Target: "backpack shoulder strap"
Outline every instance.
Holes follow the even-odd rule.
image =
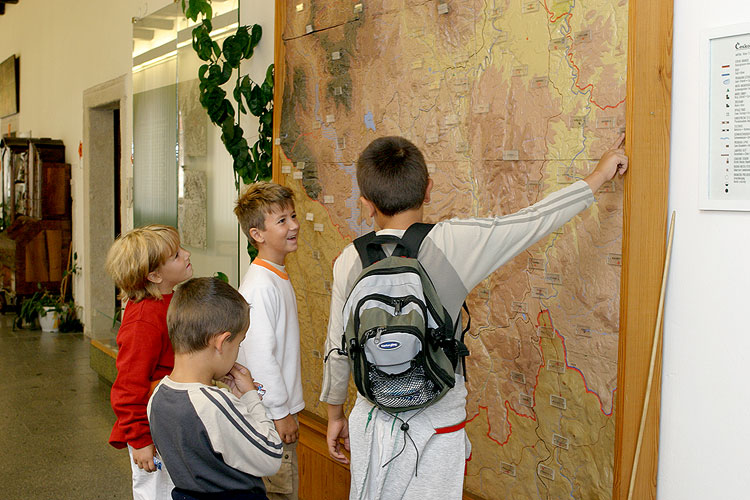
[[[409,227],[401,238],[401,242],[405,252],[405,254],[400,256],[415,258],[418,258],[419,249],[424,239],[434,226],[434,224],[422,223],[414,223]]]
[[[363,269],[387,257],[381,245],[387,243],[395,243],[399,246],[401,240],[397,236],[383,235],[378,236],[374,231],[372,231],[355,239],[353,243],[358,253]]]

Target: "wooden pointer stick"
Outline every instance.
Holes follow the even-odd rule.
[[[673,211],[671,218],[668,238],[668,242],[660,294],[656,325],[653,337],[652,349],[646,390],[640,422],[636,448],[629,485],[627,500],[632,500],[634,490],[636,473],[639,461],[645,426],[645,422],[648,410],[654,374],[657,351],[663,316],[663,312],[666,284],[670,262],[674,232],[675,212]]]

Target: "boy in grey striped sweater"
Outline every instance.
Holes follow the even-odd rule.
[[[267,500],[266,491],[261,477],[275,474],[281,463],[282,443],[273,422],[267,415],[249,371],[235,361],[249,322],[249,307],[242,296],[231,286],[215,278],[194,278],[184,283],[174,294],[167,313],[167,326],[175,354],[174,370],[159,383],[149,402],[147,412],[155,445],[175,485],[172,495],[174,500],[228,499]],[[230,389],[220,389],[214,385],[213,380],[223,381]]]

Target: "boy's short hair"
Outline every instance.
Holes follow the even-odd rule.
[[[148,297],[159,300],[162,296],[158,289],[158,285],[148,280],[148,275],[166,262],[169,257],[176,254],[180,247],[179,235],[176,229],[170,226],[155,224],[139,227],[122,234],[115,240],[108,252],[105,265],[106,270],[121,291],[121,298],[127,297],[130,301],[137,302]]]
[[[249,328],[249,306],[240,293],[230,285],[217,278],[203,277],[190,279],[178,287],[170,303],[167,313],[167,324],[169,337],[175,353],[187,353],[199,351],[207,347],[210,340],[213,336],[227,331],[231,333],[230,340]]]
[[[268,213],[294,205],[294,192],[289,188],[275,183],[265,182],[258,182],[249,186],[247,190],[237,200],[234,210],[241,228],[250,243],[257,248],[257,244],[249,233],[250,229],[255,228],[265,231],[265,218]]]
[[[373,204],[383,215],[392,216],[403,211],[420,207],[424,202],[429,176],[423,154],[415,145],[403,137],[387,136],[373,140],[358,157],[356,172],[358,185],[362,196]]]

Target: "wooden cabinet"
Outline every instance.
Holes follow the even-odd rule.
[[[48,139],[4,138],[0,141],[2,196],[0,203],[0,213],[2,220],[0,238],[0,286],[21,296],[35,293],[38,284],[50,290],[58,290],[65,270],[68,266],[72,232],[71,220],[70,165],[65,164],[65,149],[62,141]]]

